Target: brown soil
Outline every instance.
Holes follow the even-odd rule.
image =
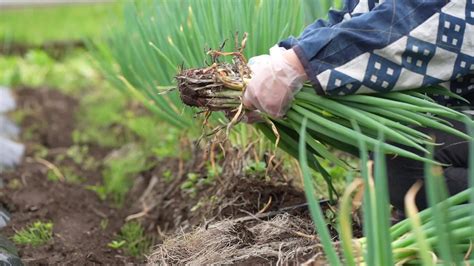
[[[29,51],[33,49],[40,49],[46,52],[52,57],[56,59],[60,59],[70,51],[76,49],[85,49],[86,45],[83,40],[63,40],[47,42],[43,44],[39,45],[29,45],[21,43],[14,43],[6,41],[0,40],[1,45],[0,46],[0,55],[18,55],[23,56]]]
[[[123,224],[127,208],[117,209],[112,207],[106,202],[101,201],[94,192],[85,189],[85,184],[96,184],[100,182],[101,175],[99,169],[94,172],[81,171],[78,166],[78,174],[88,178],[84,184],[76,184],[48,181],[47,177],[48,169],[44,164],[33,159],[35,148],[39,143],[48,149],[48,160],[57,154],[64,153],[67,147],[72,145],[71,134],[74,127],[74,117],[78,101],[53,90],[39,89],[25,89],[17,90],[19,109],[26,111],[27,115],[23,120],[22,125],[24,132],[30,132],[28,137],[26,158],[21,166],[15,170],[8,173],[0,174],[6,185],[1,191],[0,201],[11,212],[12,218],[8,227],[2,230],[2,234],[11,237],[16,231],[38,220],[45,221],[52,221],[54,225],[54,231],[53,241],[48,245],[35,248],[28,246],[18,246],[20,256],[24,263],[33,264],[95,264],[99,263],[114,264],[139,261],[107,247]],[[97,160],[101,160],[106,153],[102,150],[97,148],[90,152]],[[105,229],[101,226],[106,220],[107,224]]]
[[[106,263],[111,264],[137,261],[124,256],[118,252],[107,247],[107,243],[113,240],[115,234],[124,223],[125,214],[123,210],[112,209],[107,203],[100,201],[94,192],[86,190],[83,186],[64,183],[47,181],[44,166],[33,163],[25,163],[18,170],[3,177],[8,182],[18,178],[22,180],[21,187],[17,189],[3,189],[1,200],[12,213],[11,225],[4,230],[5,235],[12,236],[14,232],[38,220],[45,221],[52,221],[54,225],[54,237],[51,244],[35,248],[27,246],[19,246],[19,254],[24,263],[45,264],[63,264]],[[100,226],[102,220],[107,220],[108,224],[105,230]]]
[[[39,144],[49,149],[52,149],[71,146],[73,143],[71,137],[75,124],[75,112],[79,103],[74,99],[64,95],[58,91],[54,90],[40,89],[24,88],[16,91],[18,102],[18,109],[26,113],[26,117],[22,121],[22,127],[25,131],[29,131],[32,133],[27,140],[30,142],[31,146],[35,144]]]

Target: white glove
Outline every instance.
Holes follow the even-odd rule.
[[[273,117],[280,118],[284,116],[288,110],[295,95],[302,87],[307,78],[304,68],[293,50],[288,50],[274,45],[270,50],[270,55],[263,55],[251,58],[248,64],[252,72],[252,77],[246,88],[243,99],[243,104],[250,109],[257,109],[268,114]]]

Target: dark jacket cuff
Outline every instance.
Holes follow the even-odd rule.
[[[296,45],[292,47],[303,66],[311,84],[315,90],[318,95],[325,95],[325,92],[317,78],[317,74],[311,66],[311,65],[307,57],[302,49],[297,45]]]

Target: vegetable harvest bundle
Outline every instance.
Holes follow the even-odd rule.
[[[296,96],[291,108],[284,119],[273,119],[265,116],[266,121],[255,125],[269,138],[294,157],[298,159],[298,149],[299,129],[304,118],[308,117],[306,145],[308,156],[310,167],[320,172],[326,179],[330,178],[318,162],[318,157],[328,159],[339,166],[348,166],[328,150],[332,147],[358,156],[359,141],[364,141],[369,150],[374,150],[382,135],[384,139],[383,149],[386,153],[426,162],[432,161],[412,151],[414,150],[429,153],[424,146],[436,141],[415,128],[424,127],[441,130],[468,140],[471,137],[454,129],[446,119],[465,121],[466,115],[436,103],[427,94],[446,95],[452,97],[460,98],[448,90],[440,87],[432,87],[406,91],[381,94],[337,96],[318,96],[312,88],[305,86]],[[242,53],[246,38],[236,52],[211,51],[208,53],[214,61],[209,67],[183,70],[176,76],[181,98],[185,104],[209,111],[222,111],[236,113],[230,124],[240,121],[247,112],[241,102],[246,83],[251,77],[251,72]],[[232,56],[232,62],[218,61],[222,56]]]

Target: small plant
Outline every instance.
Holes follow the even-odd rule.
[[[105,201],[107,198],[107,193],[106,188],[102,185],[88,185],[90,186],[86,186],[86,189],[90,190],[96,193],[99,198],[103,201]]]
[[[149,151],[155,156],[161,158],[172,157],[176,157],[177,154],[176,149],[176,143],[179,143],[179,139],[182,134],[178,129],[171,127],[164,127],[165,124],[160,120],[153,116],[139,116],[130,112],[126,116],[126,121],[123,121],[124,126],[134,134],[143,144],[143,149]]]
[[[187,179],[181,185],[181,190],[188,192],[191,196],[195,196],[195,195],[197,192],[197,186],[199,179],[199,175],[196,173],[195,173],[192,172],[187,174]]]
[[[108,242],[108,247],[112,248],[113,249],[119,249],[123,247],[126,243],[127,242],[123,240],[119,241],[114,240],[109,243]]]
[[[109,222],[109,220],[105,218],[103,219],[102,219],[100,223],[100,227],[102,230],[106,230],[108,226]]]
[[[16,178],[15,178],[13,179],[12,179],[8,182],[7,187],[12,190],[16,190],[21,188],[22,186],[22,184],[20,180]]]
[[[60,170],[64,175],[65,181],[69,183],[77,184],[83,181],[84,179],[76,174],[76,172],[74,169],[67,167],[64,168]],[[47,171],[47,179],[54,182],[62,180],[60,176],[58,176],[58,172],[55,171],[51,169]]]
[[[204,184],[212,184],[217,177],[222,173],[222,167],[218,165],[213,166],[209,164],[207,167],[207,178],[205,179],[203,179]]]
[[[174,177],[173,172],[169,169],[165,170],[162,174],[162,176],[164,180],[166,183],[170,183],[173,179]]]
[[[80,117],[77,130],[73,131],[72,138],[76,145],[89,144],[96,144],[102,147],[113,148],[119,147],[126,137],[123,133],[122,120],[125,117],[124,110],[126,110],[126,98],[112,90],[107,89],[108,100],[104,102],[103,100],[104,92],[99,91],[95,93],[86,95],[81,101],[81,104],[78,116]]]
[[[266,163],[263,161],[251,161],[245,168],[245,172],[248,176],[249,175],[261,176],[265,174],[267,167]]]
[[[35,151],[34,152],[34,157],[37,158],[46,158],[49,152],[47,148],[39,144],[34,147]]]
[[[53,223],[47,222],[37,221],[28,227],[16,232],[12,239],[16,244],[25,245],[39,246],[45,244],[51,240],[53,236]]]
[[[219,166],[211,167],[210,164],[207,168],[207,175],[203,177],[202,178],[199,174],[191,172],[187,174],[187,179],[181,185],[181,189],[191,195],[191,197],[195,197],[197,195],[198,189],[199,187],[208,186],[213,184],[217,176],[222,172],[222,168]]]
[[[131,188],[133,181],[131,178],[134,175],[150,168],[150,164],[146,162],[146,154],[142,151],[138,145],[131,145],[123,147],[105,160],[103,173],[103,184],[100,184],[91,186],[87,186],[87,189],[91,190],[97,193],[101,200],[111,199],[117,206],[121,206],[129,189]]]
[[[60,180],[60,177],[52,170],[48,170],[47,175],[47,179],[50,181],[56,182]]]
[[[122,249],[128,254],[135,257],[139,257],[147,253],[150,249],[152,245],[152,240],[148,237],[145,236],[144,230],[140,223],[136,222],[127,222],[121,229],[119,235],[117,239],[109,243],[108,246],[113,249]]]
[[[88,153],[88,148],[87,146],[83,146],[75,145],[68,148],[68,150],[66,152],[67,156],[74,161],[74,163],[78,164],[82,164],[84,161]]]

